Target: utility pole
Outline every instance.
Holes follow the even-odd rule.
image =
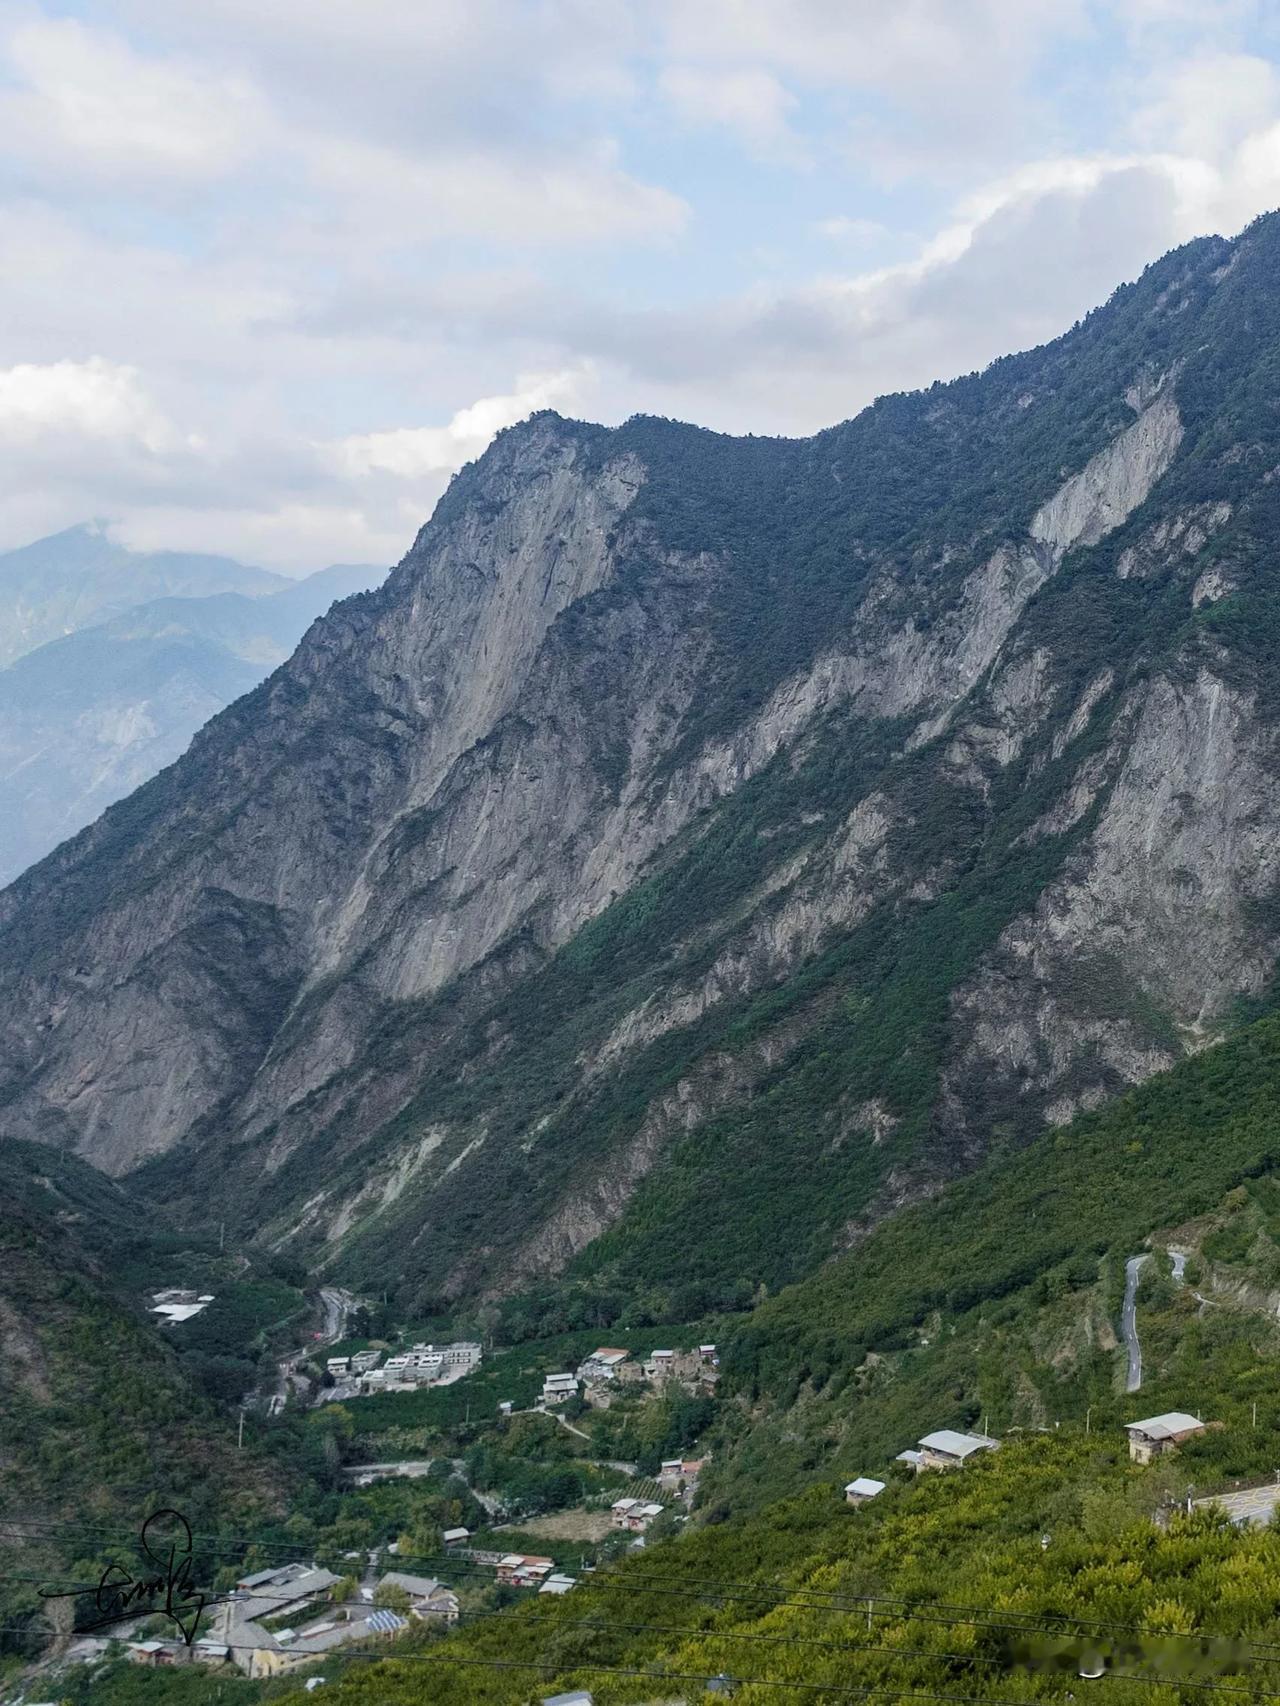
[[[243,1435],[245,1411],[242,1406],[239,1413],[238,1446],[238,1450],[242,1450],[243,1446]]]
[[[223,1253],[224,1248],[225,1230],[225,1219],[220,1224],[219,1253]]]
[[[1085,1429],[1086,1435],[1089,1435],[1091,1430],[1091,1420],[1092,1404],[1087,1408],[1086,1415],[1086,1425]]]

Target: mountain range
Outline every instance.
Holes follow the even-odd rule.
[[[537,414],[460,474],[396,571],[313,624],[288,662],[204,726],[186,753],[0,895],[0,1023],[5,1131],[66,1148],[184,1216],[219,1213],[241,1234],[422,1309],[467,1300],[591,1321],[681,1319],[750,1302],[814,1271],[950,1181],[1216,1043],[1267,1005],[1279,937],[1275,538],[1280,528],[1280,222],[1175,250],[1056,342],[929,391],[890,397],[813,439],[732,438],[645,416],[612,430]]]
[[[333,1666],[324,1686],[345,1706],[431,1698],[522,1703],[536,1685],[678,1699],[703,1682],[1021,1700],[1041,1690],[1010,1658],[1010,1630],[1085,1642],[1218,1635],[1256,1688],[1275,1670],[1277,1530],[1239,1531],[1192,1496],[1270,1480],[1280,1419],[1280,1025],[1274,975],[1280,936],[1280,579],[1280,215],[1172,252],[1057,341],[798,440],[734,438],[647,416],[612,429],[536,414],[459,474],[402,563],[375,589],[341,569],[283,589],[234,564],[130,573],[98,529],[75,530],[46,614],[15,594],[1,688],[11,730],[31,705],[69,731],[94,707],[229,701],[158,771],[0,893],[0,1435],[7,1656],[44,1647],[40,1571],[95,1578],[140,1510],[177,1500],[197,1519],[223,1588],[243,1569],[317,1548],[342,1568],[425,1489],[407,1480],[355,1513],[339,1467],[406,1454],[476,1468],[543,1426],[561,1450],[591,1453],[600,1417],[499,1416],[566,1344],[719,1341],[719,1381],[695,1427],[706,1462],[687,1526],[580,1579],[570,1595],[405,1638],[386,1663]],[[478,1390],[359,1398],[253,1417],[241,1452],[227,1407],[269,1384],[322,1275],[358,1290],[399,1333],[443,1329],[507,1347]],[[909,1476],[896,1457],[929,1430],[954,1425],[1000,1439],[957,1474]],[[1155,1465],[1131,1465],[1123,1430],[1135,1415],[1186,1409],[1214,1424]],[[151,1325],[147,1294],[176,1280],[218,1294],[182,1340]],[[404,1553],[398,1562],[447,1570],[470,1594],[482,1565]],[[852,1509],[842,1483],[871,1474],[881,1492]],[[103,1682],[132,1702],[141,1672],[126,1664]],[[193,1701],[222,1693],[222,1676],[180,1678]],[[1134,1697],[1166,1676],[1111,1677]]]
[[[5,666],[41,645],[158,597],[202,597],[220,592],[234,592],[251,598],[286,589],[287,578],[222,557],[197,553],[134,551],[114,538],[106,522],[87,522],[0,555],[0,666]]]
[[[85,525],[0,556],[0,673],[0,881],[12,878],[180,755],[197,729],[219,710],[246,692],[288,656],[309,624],[335,601],[376,583],[381,571],[358,565],[337,565],[295,581],[219,557],[133,551],[114,542],[100,525]]]

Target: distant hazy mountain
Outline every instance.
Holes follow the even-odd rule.
[[[254,598],[291,586],[289,578],[218,556],[176,552],[134,552],[110,539],[101,523],[90,522],[0,555],[0,667],[46,642],[84,628],[149,600],[168,596],[199,597],[230,591]]]
[[[104,543],[117,570],[115,585],[124,586],[124,562],[136,564],[142,584],[163,584],[170,563],[174,582],[236,578],[262,596],[224,590],[208,597],[160,597],[29,651],[0,672],[0,883],[6,882],[182,754],[196,730],[287,658],[308,626],[335,601],[377,583],[383,571],[364,565],[335,565],[296,583],[221,559],[126,553],[87,529],[78,529],[0,559],[0,586],[13,559],[58,561],[50,546],[66,540],[73,562],[82,547],[95,588],[76,601],[73,576],[53,567],[51,600],[68,616],[108,590],[113,576],[93,570],[91,546]]]

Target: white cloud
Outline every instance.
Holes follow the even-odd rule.
[[[709,128],[722,127],[735,134],[752,152],[767,157],[803,159],[803,148],[789,127],[788,116],[797,103],[774,74],[758,68],[716,69],[685,65],[666,67],[659,76],[659,89],[673,110],[688,126]]]
[[[808,431],[854,412],[879,391],[928,382],[1055,334],[1166,248],[1208,229],[1233,230],[1280,198],[1280,108],[1274,55],[1245,34],[1251,0],[901,0],[427,0],[201,0],[76,0],[81,21],[52,16],[54,0],[0,0],[0,544],[95,513],[118,514],[137,542],[214,547],[292,568],[345,556],[399,556],[449,476],[501,426],[543,405],[615,419],[640,408],[732,430]],[[805,165],[787,186],[758,160]]]
[[[340,561],[391,564],[404,555],[423,519],[421,513],[404,514],[393,504],[383,504],[373,515],[358,502],[326,502],[283,502],[267,507],[202,508],[197,505],[155,505],[133,511],[111,526],[111,535],[135,550],[170,549],[177,538],[196,548],[294,574]]]
[[[511,393],[486,397],[459,411],[442,427],[399,428],[348,437],[332,448],[338,463],[349,476],[385,473],[410,481],[443,471],[451,472],[481,454],[496,433],[537,411],[550,408],[568,409],[581,408],[584,384],[592,375],[586,364],[556,373],[520,375]]]
[[[71,19],[42,19],[15,29],[7,41],[7,59],[16,83],[0,96],[0,132],[8,149],[24,157],[96,178],[124,174],[178,179],[216,177],[247,160],[267,128],[266,108],[259,94],[242,78],[214,76],[179,62],[144,58],[119,38]]]
[[[1135,141],[1142,147],[1164,149],[1217,162],[1280,114],[1280,80],[1274,66],[1253,54],[1215,52],[1200,55],[1162,70],[1146,82],[1146,96],[1134,116],[1131,127]]]
[[[572,159],[548,150],[515,157],[469,150],[441,149],[429,157],[418,157],[346,137],[316,134],[296,139],[303,168],[311,184],[332,199],[335,228],[345,235],[357,231],[387,247],[401,248],[427,233],[488,235],[523,244],[666,240],[679,234],[690,212],[682,198],[664,189],[642,183],[618,167],[617,149],[606,140],[575,151]]]
[[[579,409],[595,375],[588,363],[560,371],[520,375],[509,391],[487,396],[456,412],[445,425],[388,429],[300,447],[265,440],[224,451],[201,476],[188,472],[185,503],[168,502],[158,493],[147,504],[129,508],[112,532],[135,549],[159,549],[180,539],[289,572],[338,560],[393,562],[403,555],[454,471],[483,452],[496,432],[543,408]],[[255,471],[262,489],[253,492]]]
[[[819,235],[830,240],[862,245],[878,242],[891,234],[888,226],[877,220],[839,215],[826,218],[817,222],[815,228]]]
[[[142,388],[137,370],[94,357],[85,363],[65,360],[45,365],[23,363],[0,371],[0,438],[7,446],[28,445],[42,439],[72,437],[115,441],[127,440],[158,456],[182,447],[183,440]]]

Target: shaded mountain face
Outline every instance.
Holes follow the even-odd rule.
[[[284,1503],[286,1479],[277,1467],[237,1445],[233,1424],[193,1382],[173,1344],[145,1313],[141,1275],[178,1263],[185,1247],[144,1204],[76,1158],[35,1145],[9,1143],[0,1148],[0,1653],[32,1656],[46,1644],[50,1624],[65,1633],[72,1625],[74,1601],[41,1599],[41,1581],[97,1579],[86,1567],[99,1553],[132,1556],[133,1539],[150,1512],[170,1505],[182,1510],[198,1534],[220,1522],[243,1531],[275,1519]]]
[[[229,591],[206,597],[161,597],[32,650],[0,672],[0,880],[8,881],[182,754],[196,730],[287,658],[308,626],[335,601],[377,583],[382,571],[362,565],[339,565],[256,597]]]
[[[288,578],[214,555],[174,552],[136,552],[112,540],[101,523],[87,523],[0,555],[0,668],[49,641],[98,622],[150,599],[169,596],[201,597],[230,591],[253,597],[290,587]]]
[[[611,431],[538,415],[460,475],[390,580],[316,623],[286,666],[200,732],[187,755],[0,895],[3,1129],[65,1146],[189,1213],[209,1213],[409,1301],[514,1293],[554,1280],[579,1296],[586,1319],[614,1319],[626,1297],[691,1316],[801,1275],[993,1149],[1013,1147],[1212,1041],[1269,987],[1279,934],[1275,539],[1280,532],[1280,224],[1267,219],[1233,242],[1207,238],[1167,257],[1059,342],[922,394],[892,397],[810,441],[737,440],[650,418]]]

